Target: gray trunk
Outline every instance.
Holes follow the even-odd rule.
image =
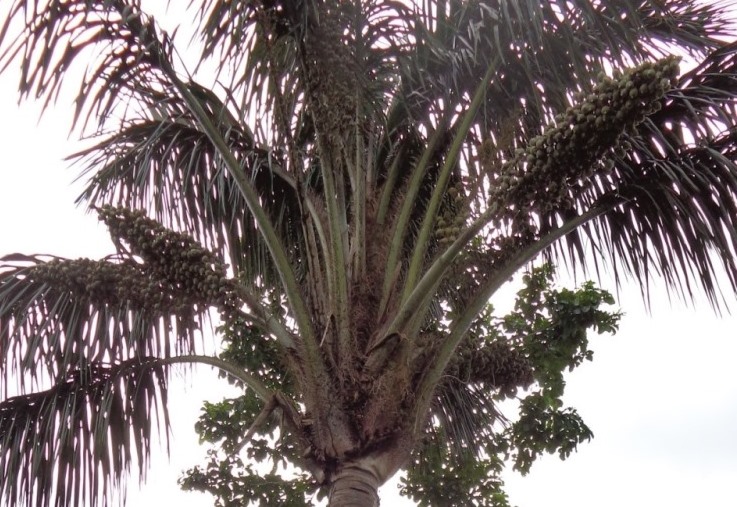
[[[335,474],[332,483],[329,495],[328,507],[379,507],[378,488],[380,484],[379,478],[376,475],[369,467],[363,467],[357,464],[348,464]]]

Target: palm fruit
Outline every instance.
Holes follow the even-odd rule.
[[[344,129],[351,122],[356,109],[356,94],[359,89],[354,60],[350,47],[345,42],[343,27],[351,25],[345,20],[351,15],[350,10],[353,6],[334,0],[317,4],[315,22],[308,34],[312,38],[305,46],[309,63],[307,70],[308,85],[311,93],[311,103],[319,129],[330,134],[334,134]]]
[[[468,206],[463,183],[460,181],[454,185],[447,188],[445,202],[442,208],[442,212],[436,221],[434,234],[439,244],[446,246],[454,242],[462,230],[468,219]]]
[[[233,303],[230,283],[226,277],[226,266],[211,252],[202,246],[189,235],[171,230],[166,228],[140,211],[106,205],[98,209],[99,219],[105,223],[114,239],[123,241],[129,245],[131,254],[144,260],[146,271],[155,278],[167,282],[169,288],[175,292],[185,294],[195,302],[204,305],[227,306]]]
[[[105,305],[119,307],[126,305],[132,309],[144,310],[149,309],[156,309],[164,313],[173,313],[175,304],[171,297],[162,291],[162,287],[143,272],[139,267],[132,263],[119,263],[102,260],[93,260],[84,259],[55,259],[26,269],[25,276],[31,281],[50,285],[55,291],[72,293],[79,301],[92,303],[99,306]]]
[[[495,144],[492,139],[487,139],[481,143],[478,149],[478,158],[481,166],[484,172],[489,172],[494,168],[498,160],[498,156]]]
[[[530,363],[519,351],[515,350],[502,340],[497,340],[484,343],[477,337],[470,336],[459,345],[454,360],[448,365],[445,374],[469,383],[482,384],[489,388],[497,389],[503,396],[512,396],[518,388],[525,388],[530,386],[534,380],[532,367]]]
[[[646,62],[611,78],[602,73],[591,93],[585,96],[579,95],[578,103],[570,107],[545,128],[543,133],[531,139],[524,150],[516,152],[514,157],[504,163],[496,186],[491,190],[489,202],[502,208],[511,204],[520,209],[532,209],[541,212],[560,207],[569,201],[568,192],[571,183],[584,180],[612,164],[597,164],[607,151],[617,147],[623,132],[632,130],[650,114],[658,109],[664,96],[676,83],[679,57],[667,57],[655,62]]]

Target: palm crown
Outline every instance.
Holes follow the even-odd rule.
[[[645,289],[654,275],[688,297],[696,284],[718,305],[717,271],[724,270],[733,290],[737,284],[735,126],[737,59],[728,17],[730,2],[659,1],[557,2],[454,0],[427,2],[298,0],[238,2],[208,0],[193,8],[201,68],[186,68],[169,35],[134,0],[13,2],[0,35],[4,69],[21,63],[21,95],[53,101],[69,73],[87,59],[75,105],[74,124],[97,135],[96,143],[76,156],[89,179],[80,200],[100,214],[119,250],[103,260],[75,260],[15,254],[5,257],[0,273],[0,354],[5,382],[11,375],[23,380],[23,393],[0,404],[0,483],[5,496],[27,502],[67,504],[109,492],[135,455],[145,464],[151,432],[150,410],[160,410],[166,423],[166,370],[172,363],[201,362],[222,368],[263,400],[264,414],[280,410],[290,458],[330,488],[334,506],[362,494],[370,506],[377,486],[407,464],[422,435],[442,433],[462,447],[473,447],[474,431],[493,444],[494,401],[547,376],[530,343],[490,333],[487,300],[511,276],[541,254],[581,267],[607,262],[617,276],[633,276]],[[212,308],[218,310],[228,340],[249,352],[242,358],[198,356],[197,331]],[[608,298],[589,287],[588,320],[564,325],[612,329],[616,319],[597,309]],[[559,370],[578,362],[586,351],[569,347]],[[541,294],[544,275],[530,277],[531,293]],[[465,372],[464,383],[448,382],[447,372]],[[507,324],[507,336],[531,331]],[[678,55],[692,68],[681,73]],[[32,392],[46,381],[51,389]]]

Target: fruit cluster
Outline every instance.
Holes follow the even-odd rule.
[[[113,238],[124,242],[130,247],[130,254],[140,257],[144,262],[146,271],[155,278],[166,282],[174,292],[184,292],[200,304],[223,307],[232,304],[233,296],[226,273],[226,266],[211,252],[202,246],[189,235],[171,230],[166,228],[140,211],[106,205],[98,209],[99,217],[107,226]]]
[[[92,304],[96,306],[125,307],[132,309],[152,312],[158,315],[163,314],[186,313],[192,306],[193,301],[183,300],[164,290],[161,281],[152,278],[142,271],[140,267],[132,263],[118,263],[100,260],[83,259],[56,259],[28,268],[24,273],[28,280],[38,283],[47,284],[57,292],[67,292],[73,294],[78,301]]]
[[[660,108],[663,97],[676,83],[679,58],[667,57],[655,62],[647,62],[610,77],[603,73],[598,77],[598,82],[589,94],[580,94],[576,97],[577,103],[555,117],[554,121],[545,128],[543,133],[531,139],[526,148],[518,148],[513,157],[504,163],[495,186],[491,191],[490,202],[503,206],[514,205],[518,210],[545,212],[570,202],[569,189],[575,183],[584,181],[595,173],[612,167],[611,161],[601,161],[607,151],[618,147],[623,133],[634,128],[648,116]]]
[[[318,21],[309,33],[310,39],[305,49],[309,63],[307,70],[308,84],[311,90],[313,113],[316,117],[319,129],[333,136],[350,125],[356,109],[356,95],[359,89],[354,58],[344,36],[344,29],[350,18],[351,5],[335,1],[320,2],[316,8]]]
[[[528,387],[534,381],[532,367],[526,358],[503,341],[491,341],[483,343],[477,338],[470,337],[460,344],[457,350],[455,358],[447,367],[445,374],[472,383],[484,383],[487,387],[498,389],[500,394],[511,397],[520,387]]]
[[[468,208],[463,184],[460,182],[456,185],[451,186],[447,189],[446,196],[447,205],[443,206],[440,214],[436,221],[434,234],[437,240],[440,245],[446,245],[455,241],[465,225],[468,219]]]

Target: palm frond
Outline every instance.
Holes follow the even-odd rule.
[[[159,426],[164,428],[168,446],[169,418],[167,408],[166,369],[155,359],[141,357],[130,361],[106,364],[98,362],[85,364],[71,371],[46,391],[9,398],[0,403],[0,492],[10,505],[16,503],[46,507],[52,505],[106,505],[112,493],[120,491],[132,464],[137,464],[142,477],[149,461],[154,412]]]
[[[159,52],[165,47],[158,43],[158,34],[153,20],[142,15],[139,0],[123,0],[92,2],[86,0],[38,2],[18,0],[10,8],[1,33],[5,49],[0,55],[0,68],[5,69],[18,58],[21,62],[21,76],[19,87],[22,96],[44,98],[46,107],[60,94],[67,71],[83,61],[92,62],[85,71],[85,77],[77,93],[75,120],[96,116],[101,126],[120,103],[131,99],[147,103],[156,103],[169,95],[170,85],[158,69]],[[23,18],[24,27],[14,40],[5,42],[11,31],[11,23]]]
[[[452,455],[459,456],[470,454],[475,456],[483,452],[484,445],[493,438],[493,430],[497,425],[506,423],[506,419],[499,410],[493,392],[482,385],[464,382],[459,379],[450,377],[440,385],[436,394],[432,413],[438,426],[442,428],[445,439],[445,445],[452,450]],[[435,429],[432,424],[427,426],[426,431],[433,432]]]
[[[599,219],[567,239],[568,243],[581,241],[579,235],[584,234],[594,248],[610,260],[618,283],[621,271],[639,281],[646,296],[651,281],[656,275],[664,278],[669,287],[687,298],[693,298],[695,285],[701,288],[715,307],[720,307],[717,265],[723,268],[732,290],[737,290],[737,266],[734,261],[737,248],[737,208],[734,203],[737,198],[737,153],[734,149],[737,131],[731,130],[707,145],[684,149],[677,157],[643,159],[637,163],[620,163],[618,179],[601,200],[609,198],[616,204]],[[585,250],[574,249],[578,253]]]
[[[737,123],[737,43],[725,44],[706,55],[696,67],[681,76],[675,89],[670,92],[660,111],[650,116],[648,122],[641,126],[640,132],[643,137],[653,143],[653,152],[657,149],[666,153],[674,153],[673,147],[683,144],[696,144],[707,142],[720,132],[728,129]]]
[[[639,2],[638,10],[641,17],[644,30],[648,35],[648,41],[657,45],[663,44],[677,47],[694,57],[701,57],[707,52],[721,46],[724,40],[734,37],[735,33],[732,2],[728,0],[720,0],[702,3],[697,3],[690,0],[672,0],[667,2],[655,2],[645,1]],[[603,7],[611,5],[608,1]]]
[[[249,33],[259,22],[271,28],[270,38],[277,39],[290,36],[295,37],[299,35],[300,27],[306,20],[306,3],[279,0],[263,2],[259,4],[252,2],[240,2],[234,3],[228,0],[208,0],[197,4],[197,20],[199,24],[199,36],[203,45],[203,58],[214,57],[232,68],[240,67],[244,58],[248,57],[248,51],[243,51],[243,40],[247,41]],[[190,9],[195,2],[190,2]]]

